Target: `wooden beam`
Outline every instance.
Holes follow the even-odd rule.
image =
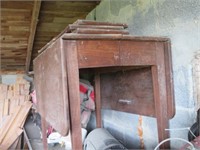
[[[29,37],[28,42],[27,54],[26,61],[26,72],[28,72],[30,67],[31,58],[33,45],[35,34],[38,21],[39,13],[40,12],[41,0],[35,0],[34,3],[32,15],[31,24]]]
[[[2,70],[4,69],[0,70],[0,75],[14,74],[26,74],[26,72],[22,70]]]

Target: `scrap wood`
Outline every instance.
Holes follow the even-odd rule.
[[[21,108],[20,106],[19,106],[15,108],[15,112],[11,115],[8,116],[7,119],[3,125],[0,129],[0,134],[1,132],[0,139],[0,144],[9,130],[11,126],[17,117],[17,115],[18,115]]]
[[[0,98],[0,125],[3,119],[3,108],[4,100],[3,99],[1,100]]]
[[[28,138],[27,134],[25,129],[23,129],[24,137],[28,146],[29,150],[33,150]]]
[[[4,84],[0,84],[0,100],[2,100],[6,98],[7,96],[7,92],[8,86]]]
[[[20,139],[21,135],[15,140],[15,142],[8,148],[11,149],[16,149]]]
[[[21,133],[24,130],[20,129],[22,128],[29,111],[32,105],[33,104],[29,101],[26,101],[20,108],[20,109],[18,113],[12,122],[12,123],[8,131],[3,140],[0,144],[1,145],[5,147],[7,149],[12,145]]]
[[[17,127],[13,133],[12,131],[12,134],[8,136],[6,140],[5,139],[1,145],[6,149],[4,150],[6,150],[10,147],[21,134],[23,131],[22,129],[18,128]]]
[[[9,115],[9,99],[5,99],[4,101],[3,108],[3,116],[5,116]]]
[[[21,149],[22,139],[22,133],[18,138],[18,142],[16,148],[17,149]]]
[[[22,139],[22,133],[17,139],[9,148],[9,150],[20,150],[21,149]]]
[[[18,108],[19,102],[19,98],[18,97],[10,99],[9,108],[9,114],[15,113],[14,112],[16,108],[17,106]]]

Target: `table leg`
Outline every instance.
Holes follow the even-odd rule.
[[[42,117],[41,116],[42,130],[42,136],[43,146],[44,150],[47,150],[48,149],[47,140],[47,136],[46,131],[47,127],[46,124],[46,120]]]
[[[80,105],[79,78],[79,74],[78,61],[77,52],[76,41],[67,41],[65,40],[63,44],[64,44],[65,51],[65,55],[67,71],[68,85],[69,99],[69,103],[70,109],[69,107],[70,119],[70,131],[71,135],[72,149],[75,150],[80,150],[82,149],[81,128],[81,119],[80,115],[81,115],[80,109]]]
[[[167,128],[168,128],[168,122],[167,107],[167,103],[165,99],[167,98],[165,94],[167,92],[162,90],[165,90],[165,88],[162,88],[162,83],[164,79],[159,80],[159,78],[163,78],[163,76],[161,77],[158,76],[158,71],[157,66],[152,66],[152,71],[153,87],[154,95],[155,105],[155,109],[157,121],[158,134],[159,142],[163,141],[164,140],[169,137],[168,133],[164,130]],[[160,148],[164,149],[169,148],[169,142],[162,144]]]
[[[101,93],[100,88],[100,74],[96,74],[95,77],[95,99],[96,113],[96,126],[97,128],[101,128],[102,126],[101,110],[101,102],[100,91]]]

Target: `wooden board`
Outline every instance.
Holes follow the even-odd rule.
[[[14,114],[10,115],[10,117],[12,118],[8,119],[8,123],[4,124],[4,127],[1,129],[6,132],[5,133],[4,135],[1,135],[1,140],[0,144],[6,149],[8,149],[15,141],[22,132],[23,130],[21,129],[24,123],[24,121],[32,105],[33,104],[29,101],[26,101],[20,108],[16,110]]]
[[[156,49],[155,42],[151,42],[147,41],[146,42],[136,41],[121,41],[120,46],[120,64],[124,66],[133,66],[133,63],[135,66],[140,65],[155,65],[156,63]]]
[[[96,42],[97,41],[89,40],[82,40],[77,42],[78,52],[79,68],[90,68],[95,66],[95,67],[114,66],[118,66],[120,61],[119,60],[119,42],[117,41],[104,41],[104,40]]]
[[[128,34],[130,33],[126,30],[120,30],[106,29],[98,29],[84,28],[77,28],[77,29],[73,31],[73,33],[82,34]]]
[[[20,106],[17,106],[13,114],[8,117],[8,118],[4,124],[4,126],[0,129],[1,133],[0,140],[0,144],[2,142],[9,130],[12,124],[16,118],[21,108]]]
[[[94,1],[73,1],[75,2],[67,1],[58,1],[60,2],[52,1],[43,1],[41,7],[40,15],[39,20],[40,20],[38,24],[34,43],[33,47],[33,51],[32,60],[38,56],[38,50],[39,50],[45,45],[49,42],[55,37],[62,31],[66,28],[68,24],[70,24],[74,22],[78,19],[84,19],[89,12],[96,7],[97,3]]]
[[[1,4],[1,31],[2,29],[1,36],[1,59],[2,57],[1,68],[3,70],[23,70],[24,68],[24,64],[26,56],[26,52],[25,49],[27,49],[28,43],[28,38],[30,27],[31,15],[31,11],[33,7],[33,2],[31,1],[18,2],[6,1],[2,1]],[[22,59],[24,61],[19,61]]]
[[[148,68],[124,71],[117,71],[119,72],[101,74],[101,92],[102,108],[106,109],[110,109],[120,111],[126,112],[143,115],[154,117],[155,117],[155,111],[153,93],[153,92],[151,70],[148,66]]]
[[[14,1],[3,0],[1,3],[1,35],[0,39],[1,45],[0,44],[1,53],[1,70],[8,71],[25,71],[25,64],[29,64],[31,52],[26,50],[28,47],[32,47],[32,43],[30,42],[29,37],[34,36],[34,32],[31,32],[34,30],[33,22],[31,26],[31,24],[34,20],[37,27],[35,36],[33,44],[33,54],[31,60],[31,70],[32,68],[32,61],[38,54],[38,50],[40,49],[64,29],[67,25],[72,23],[78,19],[84,19],[89,12],[93,10],[98,3],[95,1],[73,1],[43,1],[41,4],[41,10],[39,13],[39,17],[34,18],[34,8],[34,1]],[[27,63],[25,62],[27,57]],[[32,48],[29,49],[32,50]]]
[[[45,118],[48,123],[56,130],[61,134],[63,135],[67,135],[69,130],[68,104],[67,82],[67,78],[65,61],[64,56],[63,50],[59,48],[61,45],[60,40],[58,40],[51,46],[43,52],[40,56],[36,58],[34,62],[35,82],[36,93],[38,101],[38,110],[43,118]]]

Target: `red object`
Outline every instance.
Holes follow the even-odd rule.
[[[87,87],[84,86],[80,84],[80,92],[85,93],[88,91]],[[94,92],[93,90],[90,94],[91,99],[94,101],[95,96],[94,98]]]

